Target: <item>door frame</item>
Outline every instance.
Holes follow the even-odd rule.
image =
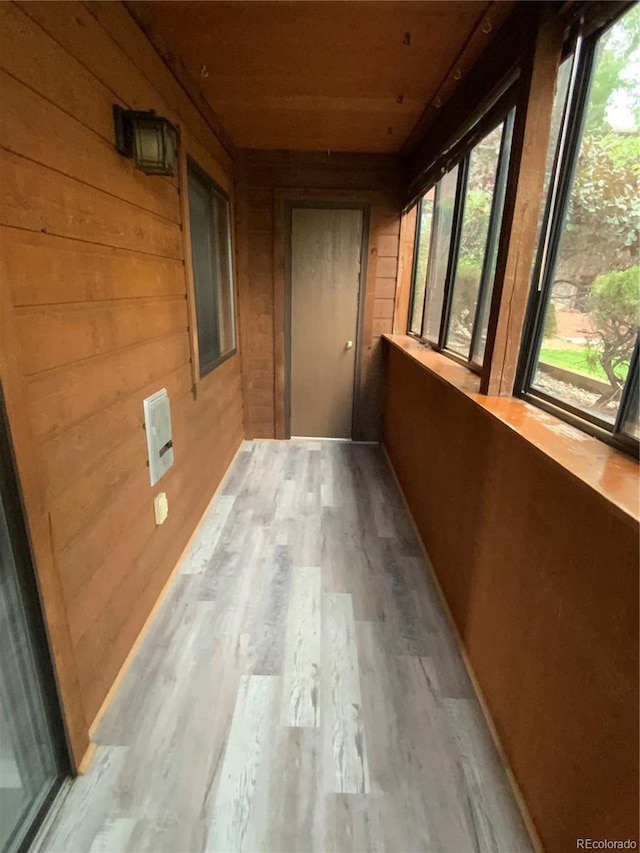
[[[352,441],[357,430],[361,391],[362,343],[364,326],[367,289],[367,264],[369,249],[370,217],[371,204],[368,198],[355,198],[348,195],[302,191],[297,193],[287,192],[276,194],[276,213],[274,235],[274,365],[275,374],[274,397],[276,438],[290,439],[291,389],[291,261],[292,210],[300,209],[359,210],[362,214],[362,234],[360,250],[360,262],[353,384],[353,400],[351,418],[351,431]]]

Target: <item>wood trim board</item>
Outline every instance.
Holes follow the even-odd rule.
[[[187,294],[187,306],[189,321],[189,340],[191,355],[192,395],[197,399],[197,390],[200,379],[199,370],[199,348],[197,328],[195,289],[191,243],[190,212],[188,193],[188,171],[187,167],[188,147],[183,136],[179,149],[179,173],[180,201],[182,220],[182,234],[184,249],[184,266]]]

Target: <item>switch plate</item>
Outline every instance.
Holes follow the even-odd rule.
[[[166,389],[162,389],[143,401],[150,477],[150,481],[152,486],[160,479],[173,464],[174,456],[169,398]]]
[[[168,515],[168,500],[165,492],[161,492],[154,498],[154,506],[156,525],[161,525],[166,519]]]

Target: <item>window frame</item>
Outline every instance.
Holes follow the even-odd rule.
[[[185,251],[185,269],[187,280],[187,297],[189,305],[189,325],[194,391],[198,383],[238,352],[237,303],[235,268],[234,221],[232,200],[230,195],[190,153],[186,152],[182,157],[180,182],[182,194],[183,236]],[[232,347],[211,362],[203,366],[200,351],[200,344],[197,314],[197,286],[193,260],[193,248],[190,203],[189,176],[192,172],[218,200],[222,201],[227,218],[228,230],[226,245],[229,275],[228,283],[231,315]],[[215,294],[219,298],[219,289],[214,282]],[[220,330],[220,318],[218,318],[218,330]]]
[[[536,253],[515,381],[514,395],[595,437],[626,454],[640,458],[640,441],[623,431],[634,402],[639,378],[639,362],[640,332],[637,336],[614,424],[534,387],[548,305],[551,295],[558,252],[580,153],[592,82],[596,66],[598,42],[631,7],[626,7],[621,13],[596,30],[592,28],[584,35],[585,26],[577,31],[566,56],[573,54],[573,64],[557,142]]]
[[[451,162],[436,181],[428,185],[418,202],[411,283],[411,294],[407,324],[407,334],[447,357],[462,364],[475,373],[481,373],[484,365],[484,353],[481,362],[474,360],[474,352],[477,342],[480,316],[488,288],[493,286],[494,281],[489,281],[489,260],[492,247],[498,248],[503,224],[504,203],[509,167],[516,113],[515,94],[510,90],[500,101],[496,108],[489,110],[473,128],[470,137],[470,143],[463,147],[464,153],[455,161]],[[467,358],[447,347],[450,324],[455,275],[460,255],[460,244],[468,184],[470,160],[475,148],[501,124],[503,125],[498,156],[480,279],[468,354]],[[450,238],[444,283],[437,342],[425,338],[425,328],[428,282],[436,235],[438,187],[445,175],[458,168]],[[434,192],[433,210],[420,329],[420,334],[410,330],[415,301],[417,264],[420,241],[423,199],[433,188]]]
[[[413,249],[412,258],[412,271],[410,296],[408,316],[407,320],[408,334],[417,336],[421,338],[423,333],[428,267],[428,261],[425,270],[425,288],[423,292],[423,303],[421,315],[420,330],[419,335],[411,331],[416,295],[417,264],[420,250],[420,241],[422,230],[422,220],[423,198],[422,196],[417,205],[417,211]],[[435,216],[432,217],[432,228],[429,241],[429,249],[428,256],[430,255],[433,230],[433,224]],[[435,188],[434,186],[434,209],[435,207]],[[430,189],[424,194],[427,195]]]
[[[463,220],[468,183],[470,151],[458,165],[458,171],[450,240],[443,292],[443,297],[437,346],[432,347],[462,363],[467,363],[461,355],[445,347],[450,324],[454,279],[459,260],[461,232]]]
[[[448,170],[434,186],[433,213],[429,248],[425,273],[425,297],[423,308],[420,339],[434,349],[442,352],[441,344],[442,338],[442,318],[447,309],[449,268],[455,233],[458,198],[462,182],[461,175],[465,168],[466,158],[465,158]],[[444,280],[443,284],[442,301],[438,326],[438,336],[436,342],[425,337],[425,322],[428,285],[431,269],[430,259],[434,254],[436,249],[435,242],[438,236],[438,221],[442,212],[436,208],[436,203],[439,197],[441,183],[450,172],[457,168],[454,207],[452,214]]]

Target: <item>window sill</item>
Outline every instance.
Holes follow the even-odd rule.
[[[486,396],[479,393],[480,377],[461,365],[421,344],[410,336],[384,334],[384,339],[443,382],[453,387],[480,406],[488,413],[513,430],[573,476],[598,493],[624,517],[636,522],[640,521],[640,512],[637,463],[602,442],[529,403],[518,398]]]
[[[201,381],[211,374],[215,372],[223,363],[237,354],[237,348],[235,345],[234,348],[230,350],[210,364],[206,366],[206,369],[199,368],[199,373],[198,380]]]
[[[198,398],[199,391],[211,381],[210,377],[218,376],[220,367],[228,361],[238,355],[238,351],[237,346],[201,373],[192,356],[191,362],[192,366],[192,394],[194,399]]]

